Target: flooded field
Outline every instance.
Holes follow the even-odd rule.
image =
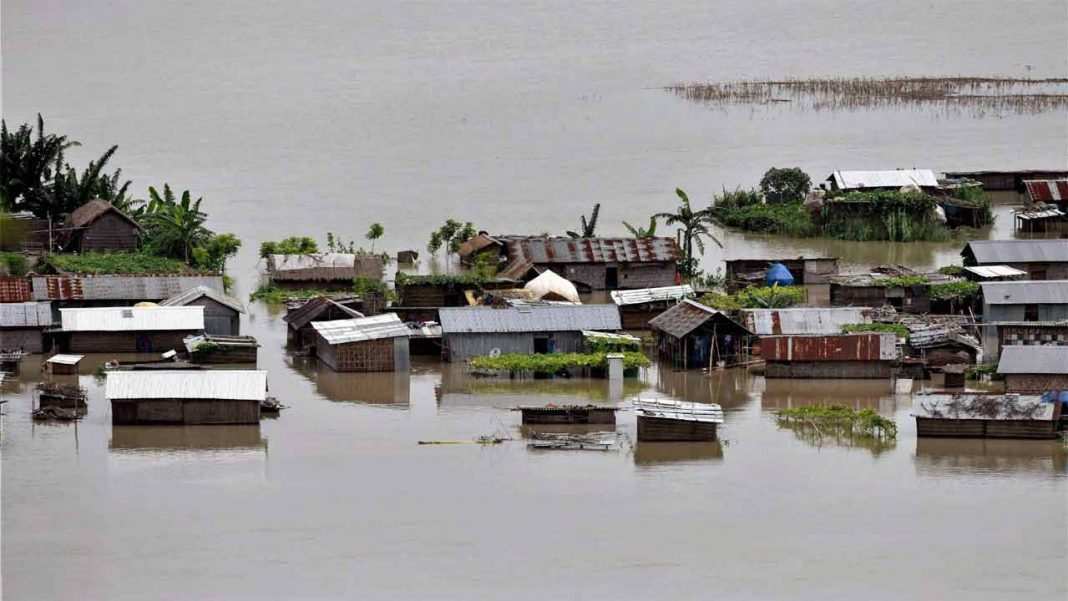
[[[76,425],[36,424],[29,418],[40,359],[24,361],[22,377],[2,384],[2,580],[4,599],[253,599],[257,598],[504,599],[795,598],[1063,599],[1068,591],[1068,471],[1065,446],[1055,442],[916,440],[909,395],[894,395],[885,381],[771,381],[737,369],[710,377],[652,369],[617,391],[601,381],[479,381],[434,360],[415,361],[410,375],[342,375],[284,353],[285,329],[277,309],[253,303],[241,331],[257,337],[272,393],[291,408],[253,427],[114,427],[93,368],[111,356],[87,357],[78,381],[89,390],[89,414]],[[1061,110],[1036,114],[930,114],[903,106],[844,112],[698,105],[662,91],[673,82],[788,77],[923,74],[1065,77],[1064,2],[995,2],[853,3],[830,0],[808,4],[809,22],[778,2],[641,4],[501,3],[465,5],[406,2],[357,8],[326,2],[149,3],[39,0],[3,2],[3,117],[11,124],[44,115],[50,127],[82,141],[71,157],[85,161],[118,142],[116,160],[139,189],[165,182],[202,196],[214,230],[236,232],[245,247],[229,267],[242,300],[259,283],[258,242],[293,235],[358,237],[375,220],[387,228],[378,248],[420,250],[422,272],[446,268],[423,251],[430,231],[452,216],[497,233],[572,230],[594,202],[603,202],[600,235],[623,235],[623,225],[674,206],[676,185],[703,203],[724,188],[755,185],[768,166],[799,165],[818,181],[836,169],[1048,169],[1068,166],[1068,121]],[[636,444],[621,453],[528,451],[511,407],[523,403],[599,403],[626,407],[635,395],[720,403],[726,414],[718,444]],[[812,255],[840,256],[843,272],[888,262],[924,269],[956,261],[963,241],[903,244],[779,238],[717,231],[726,248],[709,248],[702,266],[711,273],[727,258]],[[776,425],[777,408],[829,402],[876,410],[899,424],[897,441],[875,446],[813,437]],[[977,237],[1013,238],[1011,209],[1018,196],[999,195],[996,224]],[[516,438],[498,445],[418,446],[417,441],[467,439],[499,431]],[[634,440],[635,414],[622,410],[619,428]]]

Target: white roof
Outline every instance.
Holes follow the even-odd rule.
[[[586,338],[599,338],[628,343],[641,343],[641,339],[637,337],[630,335],[587,330],[583,330],[582,335]]]
[[[198,286],[182,293],[171,297],[160,302],[160,306],[185,306],[203,297],[207,297],[222,305],[229,307],[240,313],[244,313],[245,309],[243,305],[239,300],[214,289],[204,286]]]
[[[872,308],[865,307],[805,308],[765,309],[744,309],[740,311],[744,326],[753,333],[761,336],[781,335],[841,334],[845,325],[871,323]]]
[[[720,405],[714,404],[697,403],[664,399],[635,399],[633,403],[636,412],[639,416],[664,419],[713,423],[723,423],[723,412]]]
[[[151,307],[60,308],[63,331],[70,332],[136,331],[196,331],[204,329],[204,306],[157,307]]]
[[[376,316],[352,319],[312,322],[314,328],[330,345],[389,338],[406,337],[410,336],[411,332],[395,313],[387,313]]]
[[[357,255],[346,253],[315,253],[313,254],[276,254],[268,256],[270,263],[274,270],[279,271],[319,268],[352,268],[356,265]]]
[[[577,289],[573,283],[562,277],[551,270],[547,270],[526,284],[523,289],[530,291],[536,298],[541,299],[551,294],[555,294],[565,300],[575,303],[581,303]]]
[[[53,325],[51,306],[50,302],[34,302],[7,303],[0,303],[0,327],[47,327]]]
[[[929,169],[901,169],[897,170],[857,171],[835,171],[831,177],[839,189],[888,188],[894,187],[898,188],[913,185],[924,187],[939,187],[938,181],[933,171]]]
[[[76,365],[85,357],[82,355],[57,354],[47,360],[46,363],[50,363],[66,365]]]
[[[267,372],[260,370],[147,370],[143,371],[108,371],[104,396],[110,400],[147,399],[211,399],[264,401],[267,394]]]
[[[616,305],[624,306],[666,300],[678,300],[695,293],[691,285],[684,285],[650,288],[635,290],[622,290],[612,291],[610,295]]]
[[[965,267],[964,269],[982,278],[1014,277],[1025,276],[1027,272],[1004,265],[992,265],[990,266],[977,266]]]

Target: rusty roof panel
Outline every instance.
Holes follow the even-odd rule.
[[[1030,202],[1051,202],[1068,201],[1068,179],[1058,179],[1054,180],[1025,180],[1024,183]]]
[[[142,301],[160,301],[200,286],[207,287],[219,292],[223,290],[222,276],[198,275],[187,276],[181,275],[157,275],[145,276],[123,275],[100,275],[98,276],[33,276],[32,281],[33,299],[38,300],[99,300]]]
[[[839,335],[811,336],[771,336],[762,338],[762,355],[768,361],[881,361],[896,359],[896,338],[893,333],[883,332]]]
[[[715,320],[721,323],[729,324],[736,327],[740,330],[746,330],[740,325],[733,321],[724,313],[689,299],[682,299],[682,301],[650,320],[649,325],[651,329],[658,330],[677,338],[682,338],[710,320]]]
[[[26,302],[32,300],[32,296],[29,279],[24,277],[10,276],[0,276],[0,303],[5,303]]]
[[[650,262],[675,262],[679,256],[676,241],[671,238],[589,238],[577,239],[558,237],[536,237],[504,236],[499,239],[505,243],[510,261],[528,260],[536,264],[561,263],[627,263]]]

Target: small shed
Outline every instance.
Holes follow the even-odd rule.
[[[184,339],[186,352],[193,363],[200,364],[227,364],[256,363],[259,344],[253,336],[233,336],[206,334],[188,337]]]
[[[69,252],[96,252],[135,251],[142,228],[130,217],[105,200],[95,199],[83,205],[71,213],[64,228],[70,233],[65,248]]]
[[[0,350],[21,350],[27,353],[43,353],[43,331],[53,325],[53,318],[50,303],[46,302],[20,302],[16,303],[0,303]]]
[[[967,243],[961,253],[965,267],[976,266],[990,266],[994,265],[1011,267],[1027,272],[1029,280],[1055,280],[1068,279],[1068,239],[1034,239],[1030,240],[973,240]]]
[[[383,277],[384,262],[381,255],[337,253],[317,253],[300,255],[269,255],[267,259],[268,275],[271,282],[281,287],[299,289],[318,289],[339,290],[352,288],[354,278],[365,277],[380,281]]]
[[[1060,418],[1062,403],[1044,402],[1040,395],[1027,395],[968,392],[956,394],[929,394],[917,396],[913,409],[918,437],[1041,439],[1051,439],[1057,437],[1057,423]]]
[[[617,290],[610,293],[612,300],[619,308],[621,315],[623,329],[630,330],[643,330],[648,328],[648,321],[676,304],[685,298],[693,296],[694,290],[689,284],[683,285],[671,286],[633,290]]]
[[[715,362],[724,361],[728,365],[737,362],[747,338],[753,336],[751,332],[721,311],[708,307],[690,299],[684,300],[649,321],[649,326],[657,335],[657,346],[660,357],[671,362],[674,367],[684,369],[711,367]]]
[[[167,424],[190,425],[213,424],[257,424],[260,419],[260,408],[267,395],[267,372],[255,370],[137,370],[131,371],[108,371],[104,394],[111,404],[113,425]]]
[[[462,361],[477,356],[491,355],[494,350],[502,354],[526,354],[560,352],[583,352],[585,345],[584,330],[616,332],[621,329],[619,311],[615,305],[593,305],[524,304],[520,303],[499,308],[483,306],[461,307],[444,307],[439,309],[439,319],[442,329],[444,359]]]
[[[47,360],[46,365],[53,375],[78,375],[80,363],[84,357],[83,355],[57,354]]]
[[[154,307],[60,308],[62,329],[58,334],[60,346],[71,352],[89,353],[158,352],[184,348],[184,337],[202,333],[204,329],[204,308],[200,306],[180,307]]]
[[[329,297],[319,296],[308,300],[302,305],[289,309],[283,319],[287,325],[287,344],[293,347],[301,349],[309,349],[315,347],[317,335],[313,326],[314,322],[365,317],[364,314]]]
[[[894,361],[898,358],[895,333],[890,332],[869,332],[863,333],[828,335],[786,335],[761,337],[762,355],[766,363],[765,376],[770,378],[887,378],[891,375]]]
[[[1068,346],[1011,346],[1003,348],[998,365],[998,374],[1004,377],[1006,392],[1043,392],[1068,390]]]
[[[332,321],[319,321],[311,323],[317,333],[316,352],[318,359],[337,372],[386,372],[390,371],[405,372],[409,371],[409,328],[393,312],[375,316]]]
[[[721,405],[687,402],[668,399],[636,399],[633,403],[637,419],[637,438],[639,442],[710,442],[717,440],[717,426],[724,421]]]
[[[213,335],[228,336],[238,336],[240,332],[240,315],[245,312],[245,307],[240,301],[220,291],[204,286],[198,286],[180,294],[161,301],[159,306],[204,306],[205,333]]]

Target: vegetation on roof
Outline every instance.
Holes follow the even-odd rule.
[[[444,274],[414,275],[398,272],[395,279],[395,286],[398,291],[409,285],[422,285],[458,288],[479,287],[490,279],[478,273],[463,272],[465,273]]]
[[[475,369],[505,372],[516,374],[527,372],[539,374],[553,374],[573,368],[605,368],[607,364],[606,353],[573,353],[523,354],[504,354],[496,357],[482,356],[470,359],[469,364]],[[640,351],[622,352],[624,369],[629,369],[650,366],[650,360]]]
[[[963,266],[957,265],[947,265],[938,268],[937,272],[940,274],[955,277],[963,277],[968,272]]]
[[[143,252],[113,253],[90,252],[82,254],[54,254],[44,257],[39,264],[39,269],[46,273],[66,273],[82,275],[123,274],[178,274],[192,271],[184,262]]]
[[[935,284],[931,286],[931,296],[933,299],[946,300],[958,300],[969,302],[978,298],[981,292],[981,287],[979,283],[971,281],[956,281],[945,283]]]
[[[847,324],[843,326],[843,333],[880,332],[891,332],[902,338],[907,338],[909,331],[905,325],[898,323],[863,323],[861,324]]]
[[[906,275],[899,275],[880,278],[876,278],[871,284],[875,286],[891,288],[904,287],[908,287],[925,284],[929,283],[929,276],[922,274],[908,274]]]
[[[276,254],[282,255],[291,254],[311,254],[319,252],[318,245],[313,238],[305,236],[290,236],[279,241],[267,241],[261,242],[259,250],[259,257],[264,258]]]
[[[799,305],[804,302],[804,288],[797,286],[779,286],[777,284],[770,287],[759,287],[751,285],[733,294],[726,294],[714,292],[708,293],[698,298],[697,302],[712,308],[729,313],[745,308],[785,308]]]
[[[357,295],[362,297],[374,294],[379,294],[389,300],[393,300],[393,293],[383,281],[367,276],[360,276],[354,278],[352,287],[347,290],[305,289],[291,289],[277,286],[268,282],[262,283],[250,296],[250,300],[263,302],[269,304],[281,304],[290,299],[304,299],[324,296],[329,297]]]

